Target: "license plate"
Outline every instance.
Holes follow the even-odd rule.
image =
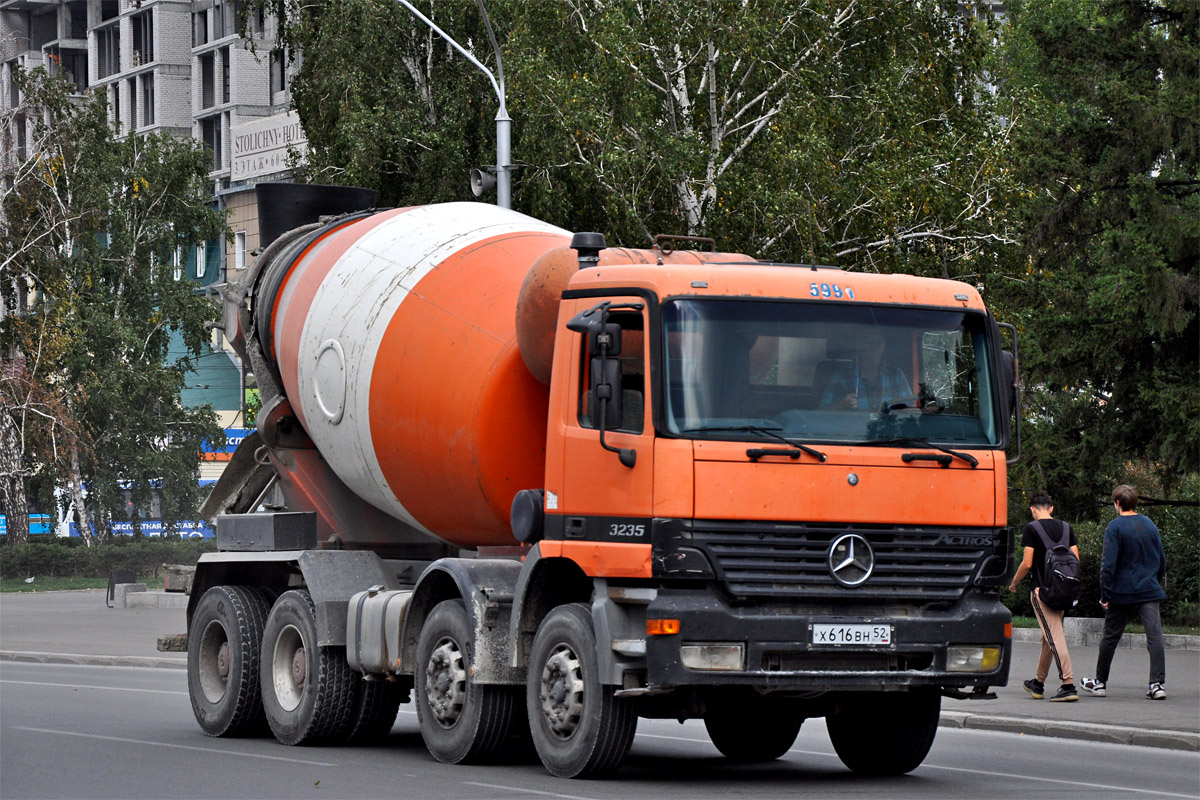
[[[891,625],[849,624],[813,624],[812,629],[812,644],[819,645],[891,645]]]

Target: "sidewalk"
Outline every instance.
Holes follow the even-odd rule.
[[[1014,657],[1008,687],[995,689],[998,700],[943,700],[941,725],[1197,751],[1200,747],[1200,654],[1194,641],[1179,641],[1166,652],[1168,699],[1154,702],[1144,697],[1148,680],[1148,656],[1144,648],[1144,638],[1122,643],[1115,656],[1106,699],[1083,694],[1074,704],[1033,700],[1021,687],[1022,681],[1033,676],[1039,651],[1036,635],[1018,631],[1013,644]],[[0,660],[180,668],[186,668],[186,654],[157,651],[158,636],[185,632],[185,609],[156,607],[106,608],[104,591],[0,595]],[[1082,637],[1068,646],[1077,680],[1094,674],[1098,646]],[[1046,688],[1057,689],[1058,677],[1053,669]]]

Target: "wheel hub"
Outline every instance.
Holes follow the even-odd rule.
[[[306,655],[304,647],[300,647],[295,653],[293,657],[291,671],[293,683],[297,687],[303,687],[306,677]]]
[[[552,733],[560,739],[570,738],[579,727],[583,711],[584,685],[579,659],[567,645],[559,644],[550,654],[543,667],[539,695],[542,712]]]
[[[214,619],[207,623],[201,634],[197,670],[201,692],[208,703],[218,703],[224,698],[232,665],[231,653],[228,640],[228,635],[224,627],[219,621]]]
[[[228,642],[223,642],[218,650],[216,667],[218,675],[222,681],[227,681],[230,667],[230,655]]]
[[[440,641],[431,654],[426,669],[425,694],[428,706],[435,720],[443,727],[448,728],[453,726],[461,716],[466,701],[467,687],[467,676],[463,656],[456,642],[448,637]]]
[[[301,632],[293,625],[287,625],[279,633],[274,643],[270,665],[272,684],[276,699],[282,709],[287,712],[295,711],[299,707],[304,694],[307,680],[307,664],[305,644]]]

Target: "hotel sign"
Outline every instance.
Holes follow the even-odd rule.
[[[295,111],[260,119],[231,127],[230,134],[232,148],[230,181],[240,181],[288,170],[288,151],[291,146],[303,153],[307,146],[298,116]]]

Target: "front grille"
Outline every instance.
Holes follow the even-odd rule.
[[[968,528],[911,528],[876,525],[777,523],[696,520],[692,528],[692,544],[706,552],[726,590],[736,598],[759,599],[768,598],[812,600],[891,602],[953,602],[965,593],[986,557],[991,554],[992,529]],[[870,543],[875,555],[875,568],[869,579],[859,586],[845,587],[833,580],[826,562],[832,541],[847,533],[857,533]]]

